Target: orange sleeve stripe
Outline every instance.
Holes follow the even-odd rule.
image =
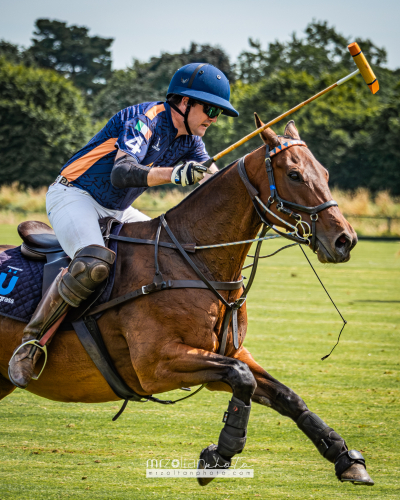
[[[150,120],[153,120],[157,114],[158,115],[161,112],[165,111],[165,107],[163,103],[159,105],[154,106],[148,110],[145,114]]]
[[[118,138],[111,138],[106,141],[95,148],[83,156],[72,163],[66,168],[62,171],[62,175],[69,181],[71,182],[78,178],[79,176],[83,174],[95,163],[101,158],[114,150],[114,145]]]

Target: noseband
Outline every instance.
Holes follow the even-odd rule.
[[[263,223],[279,234],[287,238],[302,244],[307,243],[315,254],[316,249],[316,223],[318,219],[318,213],[327,208],[338,205],[336,201],[332,200],[323,203],[317,206],[309,207],[285,200],[279,196],[276,186],[274,176],[271,159],[272,157],[289,148],[295,146],[307,147],[306,142],[299,140],[289,140],[272,150],[266,145],[265,165],[270,187],[270,196],[266,205],[260,200],[258,192],[250,182],[245,168],[244,157],[239,160],[238,167],[239,174],[253,202],[255,208]],[[290,228],[293,232],[284,233],[279,230],[265,218],[267,212],[271,215]],[[277,210],[283,214],[293,218],[295,222],[293,225],[276,215],[270,208],[275,203],[277,203]],[[301,215],[293,210],[304,212],[310,214],[311,226],[305,221],[303,221]],[[298,233],[301,226],[302,234]]]

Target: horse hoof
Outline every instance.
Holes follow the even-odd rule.
[[[217,451],[217,445],[213,444],[203,449],[200,455],[197,470],[211,469],[225,469],[230,468],[231,462],[224,459]],[[214,478],[212,477],[197,477],[197,480],[200,486],[205,486],[209,484]]]
[[[347,470],[343,472],[340,478],[341,482],[351,482],[356,485],[365,485],[370,486],[374,485],[374,481],[371,478],[363,465],[357,463],[353,463]]]

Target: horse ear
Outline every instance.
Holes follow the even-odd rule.
[[[294,120],[292,120],[288,122],[285,128],[284,133],[285,137],[287,135],[292,137],[293,139],[300,140],[300,137],[297,128],[296,128]]]
[[[256,128],[259,128],[263,126],[264,124],[261,120],[256,112],[254,112],[254,116]]]
[[[262,132],[261,131],[260,136],[265,144],[267,144],[272,148],[278,147],[280,143],[277,135],[272,129],[268,128]],[[254,112],[255,122],[257,128],[261,128],[264,124],[261,120],[256,112]]]

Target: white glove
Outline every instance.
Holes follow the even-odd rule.
[[[179,184],[183,186],[192,185],[198,182],[203,179],[206,173],[211,173],[208,168],[201,164],[194,161],[189,161],[175,167],[172,172],[171,179],[172,184]]]

